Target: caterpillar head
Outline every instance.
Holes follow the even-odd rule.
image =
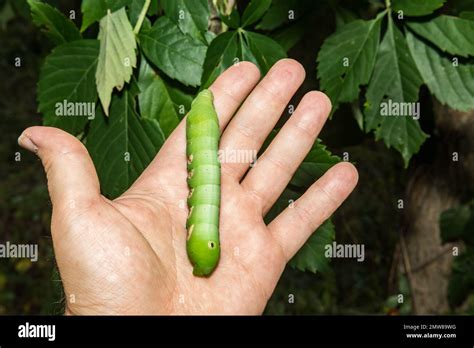
[[[217,234],[212,230],[217,229],[217,226],[205,224],[198,224],[189,226],[187,245],[188,256],[194,266],[193,270],[193,274],[197,276],[207,276],[211,274],[216,267],[220,254],[219,242],[216,238]]]

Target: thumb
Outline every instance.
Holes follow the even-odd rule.
[[[27,129],[22,133],[18,140],[19,145],[26,149],[35,153],[40,157],[46,172],[48,183],[48,188],[53,206],[56,210],[83,208],[88,207],[100,197],[100,186],[96,171],[92,161],[84,145],[76,138],[68,133],[57,128],[35,126]]]

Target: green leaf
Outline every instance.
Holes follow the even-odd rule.
[[[250,47],[248,41],[249,41],[245,34],[245,31],[241,29],[241,30],[238,31],[238,36],[237,40],[238,46],[239,47],[236,60],[241,61],[249,61],[253,63],[257,66],[259,66],[259,64]]]
[[[311,5],[313,1],[311,0],[273,0],[271,7],[270,7],[256,27],[257,29],[262,30],[273,30],[281,26],[286,23],[294,21],[303,15],[308,9]]]
[[[260,34],[240,29],[236,31],[228,31],[217,36],[211,43],[208,49],[204,65],[204,71],[202,77],[202,88],[206,88],[226,69],[232,65],[242,61],[248,61],[252,62],[258,66],[264,75],[276,61],[287,56],[284,49],[275,41],[270,38]]]
[[[251,0],[249,4],[244,11],[242,18],[242,26],[243,28],[252,24],[259,20],[265,13],[269,8],[273,0]]]
[[[211,43],[207,51],[206,57],[204,62],[202,78],[201,82],[202,88],[206,88],[210,86],[215,79],[226,69],[235,63],[236,63],[236,59],[239,59],[238,55],[239,47],[238,36],[236,31],[230,31],[218,35]]]
[[[164,142],[164,135],[156,119],[143,119],[138,116],[135,110],[135,102],[132,91],[124,90],[120,96],[113,95],[110,111],[110,117],[105,117],[99,107],[98,114],[92,123],[87,138],[86,145],[95,165],[99,177],[102,193],[109,198],[113,199],[121,195],[139,176],[152,160]]]
[[[461,18],[472,21],[474,21],[474,11],[463,11],[459,14],[460,18]]]
[[[12,19],[15,18],[15,13],[10,3],[11,2],[6,2],[3,6],[3,8],[0,4],[1,11],[0,9],[0,30],[6,30],[8,22]]]
[[[151,16],[158,15],[160,11],[161,5],[159,2],[159,0],[151,0],[151,3],[147,13],[148,16]]]
[[[43,115],[43,125],[56,127],[60,128],[74,135],[80,133],[88,121],[88,118],[83,115],[65,116],[56,116],[56,109],[57,103],[62,103],[65,101],[71,103],[96,103],[97,99],[97,93],[94,79],[99,53],[99,42],[96,40],[79,40],[56,47],[46,59],[41,69],[38,87],[38,101],[39,105],[38,109]]]
[[[187,94],[178,88],[166,85],[168,93],[170,97],[177,114],[180,120],[182,120],[186,114],[190,111],[192,101],[194,96]]]
[[[448,300],[451,306],[453,307],[461,305],[465,300],[474,290],[474,272],[472,271],[474,268],[474,249],[468,247],[464,253],[454,258],[451,277],[448,287]]]
[[[436,17],[429,21],[425,22],[408,22],[407,24],[409,28],[419,35],[428,40],[442,50],[453,55],[458,55],[463,57],[474,56],[474,22],[469,20],[459,18],[451,16],[442,15]]]
[[[210,9],[208,0],[162,0],[161,2],[166,15],[177,24],[183,33],[188,34],[196,38],[201,39],[204,32],[207,31],[210,14]]]
[[[468,244],[474,246],[474,234],[471,232],[474,231],[474,202],[444,211],[440,216],[440,224],[441,236],[443,243],[451,242],[459,240],[462,240]]]
[[[407,277],[403,275],[400,275],[399,278],[399,284],[398,286],[399,292],[405,296],[409,297],[411,292],[410,288],[410,284]]]
[[[206,31],[204,34],[205,43],[208,45],[210,45],[213,40],[217,35],[211,31]]]
[[[379,45],[380,30],[382,14],[375,19],[369,21],[357,20],[343,26],[328,38],[324,42],[318,56],[318,76],[321,81],[321,87],[330,98],[335,110],[339,102],[350,102],[356,99],[359,94],[359,86],[367,84],[371,75],[375,62],[377,50]]]
[[[421,145],[428,136],[422,131],[418,122],[415,118],[421,115],[400,115],[389,110],[392,106],[397,107],[412,105],[418,101],[418,95],[420,87],[423,81],[410,54],[404,36],[389,17],[388,28],[378,52],[376,64],[366,94],[365,123],[367,132],[376,128],[376,139],[383,139],[388,147],[393,147],[400,152],[407,166],[412,155],[418,152]]]
[[[128,14],[132,27],[136,27],[135,26],[138,20],[142,10],[145,4],[146,0],[133,0],[128,7]]]
[[[335,238],[335,228],[331,220],[326,220],[309,238],[303,246],[292,259],[289,263],[290,266],[301,271],[308,271],[315,273],[318,271],[324,273],[330,270],[329,265],[330,259],[325,256],[326,246],[332,243]]]
[[[284,49],[275,41],[267,36],[260,34],[252,32],[245,31],[244,34],[248,40],[250,49],[254,57],[255,57],[262,72],[262,74],[266,74],[273,65],[279,60],[286,57],[286,53]]]
[[[294,190],[288,187],[287,187],[265,216],[264,220],[266,224],[270,223],[292,203],[298,199],[301,195],[301,193]]]
[[[402,117],[398,118],[389,116],[384,119],[380,126],[376,131],[376,140],[383,139],[388,148],[392,146],[401,154],[404,161],[405,168],[408,167],[411,157],[418,152],[421,146],[429,136],[423,132],[417,120],[410,117]]]
[[[30,7],[27,1],[28,0],[12,0],[8,1],[18,15],[28,20],[32,19],[31,18],[30,13]]]
[[[335,6],[335,10],[334,8],[336,19],[336,27],[339,28],[347,24],[356,20],[357,20],[357,18],[355,14],[341,6]]]
[[[64,43],[81,39],[81,36],[78,30],[72,21],[67,18],[64,14],[60,12],[55,8],[38,0],[27,0],[31,10],[33,21],[38,27],[43,28],[48,38],[54,43],[58,45]]]
[[[81,10],[83,14],[81,29],[79,29],[83,32],[92,24],[99,20],[106,15],[107,11],[107,6],[105,0],[83,0],[81,6]]]
[[[334,165],[340,162],[341,160],[338,156],[332,155],[321,142],[322,141],[318,139],[315,143],[303,162],[299,167],[291,180],[290,184],[303,189],[307,189],[315,182],[329,169]]]
[[[453,6],[454,8],[452,9],[453,11],[458,13],[464,11],[474,11],[474,0],[455,0],[455,6]]]
[[[399,304],[398,303],[398,295],[392,295],[386,300],[385,305],[386,307],[391,308],[397,308]]]
[[[134,1],[128,0],[114,0],[117,1],[121,1],[126,2],[122,7],[126,6],[128,9],[128,16],[133,27],[137,24],[138,19],[144,6],[145,6],[146,0],[132,0]],[[144,21],[148,21],[151,28],[151,23],[149,17],[157,15],[159,11],[158,6],[158,0],[150,0],[150,4],[147,12]]]
[[[121,90],[125,83],[129,82],[132,75],[133,69],[136,65],[136,44],[134,32],[124,8],[112,13],[108,13],[100,22],[100,29],[98,37],[100,41],[100,51],[96,76],[96,81],[98,93],[106,115],[108,115],[108,110],[111,99],[111,95],[114,88]]]
[[[304,21],[301,20],[296,23],[289,26],[281,29],[276,32],[272,35],[273,39],[281,45],[283,49],[287,52],[295,45],[301,40],[305,32],[306,26]]]
[[[357,123],[357,124],[362,131],[364,130],[364,117],[363,113],[361,109],[358,101],[355,101],[351,103],[351,107],[352,113]]]
[[[227,16],[225,15],[221,15],[221,20],[229,27],[233,29],[235,29],[239,28],[240,24],[240,16],[239,12],[235,9]]]
[[[89,26],[103,18],[107,14],[107,10],[110,9],[113,13],[121,8],[129,5],[132,0],[82,0],[81,10],[83,14],[83,18],[81,28],[81,32],[85,31]]]
[[[175,79],[188,86],[199,86],[202,73],[202,68],[206,53],[207,46],[198,40],[182,33],[178,27],[169,19],[164,16],[158,19],[151,29],[143,29],[139,35],[142,48],[147,58],[170,77]]]
[[[142,58],[138,81],[138,85],[141,91],[138,97],[141,117],[147,119],[152,119],[157,120],[165,136],[168,137],[178,124],[180,120],[178,116],[173,102],[166,87],[164,82],[156,73],[146,60]]]
[[[468,61],[453,59],[432,47],[416,37],[408,31],[406,35],[408,45],[413,58],[422,77],[431,92],[441,103],[449,105],[452,108],[464,111],[468,111],[474,108],[474,79],[470,78],[474,75],[474,64]]]
[[[446,0],[392,0],[392,8],[396,11],[403,11],[404,15],[411,16],[421,16],[428,15],[432,13],[436,10],[443,6]]]
[[[474,268],[474,210],[474,200],[469,203],[444,211],[440,216],[440,222],[441,238],[444,243],[458,241],[463,241],[465,245],[465,251],[460,255],[455,257],[453,263],[450,281],[448,287],[448,300],[451,306],[457,306],[463,303],[469,295],[474,292],[474,274],[472,271]]]

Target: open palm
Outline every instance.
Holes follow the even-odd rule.
[[[222,199],[220,221],[221,257],[215,272],[208,278],[195,277],[186,254],[186,235],[185,223],[188,212],[185,202],[188,194],[186,179],[185,126],[181,123],[166,142],[154,160],[128,191],[113,201],[101,196],[97,174],[85,147],[74,137],[58,129],[43,127],[32,127],[26,130],[18,140],[21,145],[39,154],[47,173],[49,190],[53,204],[52,233],[56,258],[66,294],[67,312],[74,314],[194,314],[222,313],[237,314],[261,314],[286,264],[316,228],[333,213],[353,189],[357,181],[357,172],[351,164],[343,163],[334,166],[297,201],[267,226],[262,219],[280,195],[313,144],[330,111],[330,104],[326,96],[319,92],[311,92],[305,95],[294,113],[255,165],[249,171],[249,163],[222,163],[221,190]],[[251,63],[239,63],[223,73],[211,87],[222,130],[220,148],[224,150],[252,151],[260,148],[304,78],[304,70],[298,62],[286,59],[278,62],[260,82],[258,69]]]

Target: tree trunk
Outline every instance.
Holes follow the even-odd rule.
[[[401,264],[408,277],[411,288],[414,314],[440,314],[449,311],[449,306],[447,300],[447,290],[453,258],[452,249],[453,245],[443,245],[440,238],[439,217],[444,210],[457,206],[473,192],[474,174],[474,111],[464,113],[453,110],[434,100],[435,134],[436,139],[431,163],[423,164],[415,168],[411,175],[407,186],[405,206],[405,229],[401,243],[402,256],[405,250],[405,257],[400,257]],[[456,152],[458,157],[456,162]]]

